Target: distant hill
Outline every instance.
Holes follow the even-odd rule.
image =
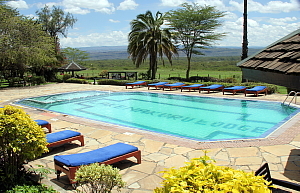
[[[90,60],[100,60],[121,59],[128,59],[127,46],[101,46],[99,47],[87,47],[77,48],[83,51],[86,51],[90,56]],[[204,56],[196,56],[199,57],[204,57],[225,56],[241,56],[241,48],[237,47],[216,47],[214,48],[213,48],[202,50],[202,53],[204,53]],[[253,48],[249,48],[248,56],[249,54],[249,56],[261,50],[263,48],[255,47]],[[184,53],[180,53],[180,57],[185,57]]]

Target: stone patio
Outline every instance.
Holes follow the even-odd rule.
[[[207,150],[209,156],[216,160],[216,164],[227,166],[248,171],[256,171],[263,163],[268,162],[270,166],[272,177],[290,181],[300,183],[300,175],[299,171],[300,163],[300,139],[299,114],[295,116],[292,120],[285,124],[280,131],[276,132],[266,139],[213,142],[200,142],[157,134],[139,130],[85,119],[81,118],[24,107],[24,110],[29,113],[33,119],[43,119],[51,122],[53,132],[68,129],[79,131],[85,136],[85,146],[81,147],[77,141],[57,147],[51,148],[50,152],[35,160],[29,163],[33,166],[37,164],[43,165],[50,168],[54,168],[53,161],[54,155],[60,155],[84,152],[102,147],[119,142],[127,143],[138,147],[142,152],[142,164],[136,164],[136,160],[131,158],[113,165],[121,169],[120,173],[123,175],[123,179],[127,184],[126,188],[122,189],[121,193],[141,193],[152,192],[154,188],[159,187],[162,180],[162,173],[158,173],[166,168],[175,167],[180,167],[192,158],[196,158],[204,155],[203,150]],[[180,90],[171,91],[153,90],[149,90],[145,87],[129,89],[120,86],[98,85],[86,85],[61,83],[33,87],[29,87],[5,89],[0,90],[0,100],[1,106],[11,104],[15,101],[24,98],[66,92],[82,90],[128,91],[157,92],[191,95],[201,95],[209,97],[244,98],[250,100],[269,100],[282,102],[286,96],[277,94],[256,97],[250,96],[245,97],[244,94],[230,95],[224,95],[220,92],[210,94],[194,92],[180,92]],[[48,179],[44,179],[43,183],[53,187],[60,192],[76,192],[70,185],[66,176],[63,173],[58,181],[55,174],[51,174]]]

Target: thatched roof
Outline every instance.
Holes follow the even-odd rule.
[[[73,61],[72,62],[63,66],[59,68],[58,69],[62,71],[78,71],[85,70],[87,69],[83,66],[78,64]]]
[[[239,67],[252,69],[264,71],[268,71],[287,74],[300,74],[300,30],[297,30],[270,45],[252,56],[245,59],[237,64]]]

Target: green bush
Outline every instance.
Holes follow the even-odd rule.
[[[26,82],[30,83],[32,85],[40,85],[46,83],[46,81],[44,77],[42,76],[31,76],[26,78]]]
[[[62,79],[64,83],[65,81],[66,83],[66,79],[67,80],[73,76],[70,74],[64,74]]]
[[[48,151],[46,137],[44,132],[42,128],[33,120],[30,117],[24,110],[11,106],[7,105],[0,109],[0,155],[1,159],[0,164],[0,185],[1,183],[0,189],[10,189],[17,183],[20,178],[19,174],[22,173],[23,165],[27,160],[31,160],[39,156],[43,153]]]
[[[270,182],[264,180],[262,176],[255,176],[253,171],[248,173],[241,170],[236,170],[229,167],[223,166],[218,166],[212,163],[215,161],[206,155],[197,159],[193,159],[189,162],[185,166],[178,169],[171,168],[162,172],[164,173],[163,178],[166,178],[162,183],[163,187],[158,187],[153,191],[156,193],[212,193],[218,192],[229,193],[270,193]]]
[[[113,188],[117,186],[117,191],[120,191],[121,188],[125,186],[125,182],[123,181],[121,176],[119,173],[119,169],[117,168],[113,168],[112,166],[103,164],[99,165],[98,163],[94,163],[94,164],[83,166],[80,167],[76,172],[75,180],[79,186],[81,186],[83,192],[104,193],[110,193]]]
[[[125,86],[125,83],[129,82],[125,80],[106,79],[101,79],[97,81],[97,84],[100,85],[114,85]]]
[[[84,84],[88,84],[88,81],[85,79],[71,78],[68,79],[64,82],[69,83],[77,83]]]
[[[16,186],[11,190],[6,191],[6,193],[41,193],[39,192],[48,193],[57,193],[57,191],[50,187],[50,188],[42,184],[43,185],[21,185],[23,186],[18,185]]]

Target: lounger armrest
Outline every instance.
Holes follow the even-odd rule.
[[[273,184],[277,185],[291,189],[299,191],[300,189],[300,184],[295,183],[283,180],[276,179],[272,178],[272,180]]]

